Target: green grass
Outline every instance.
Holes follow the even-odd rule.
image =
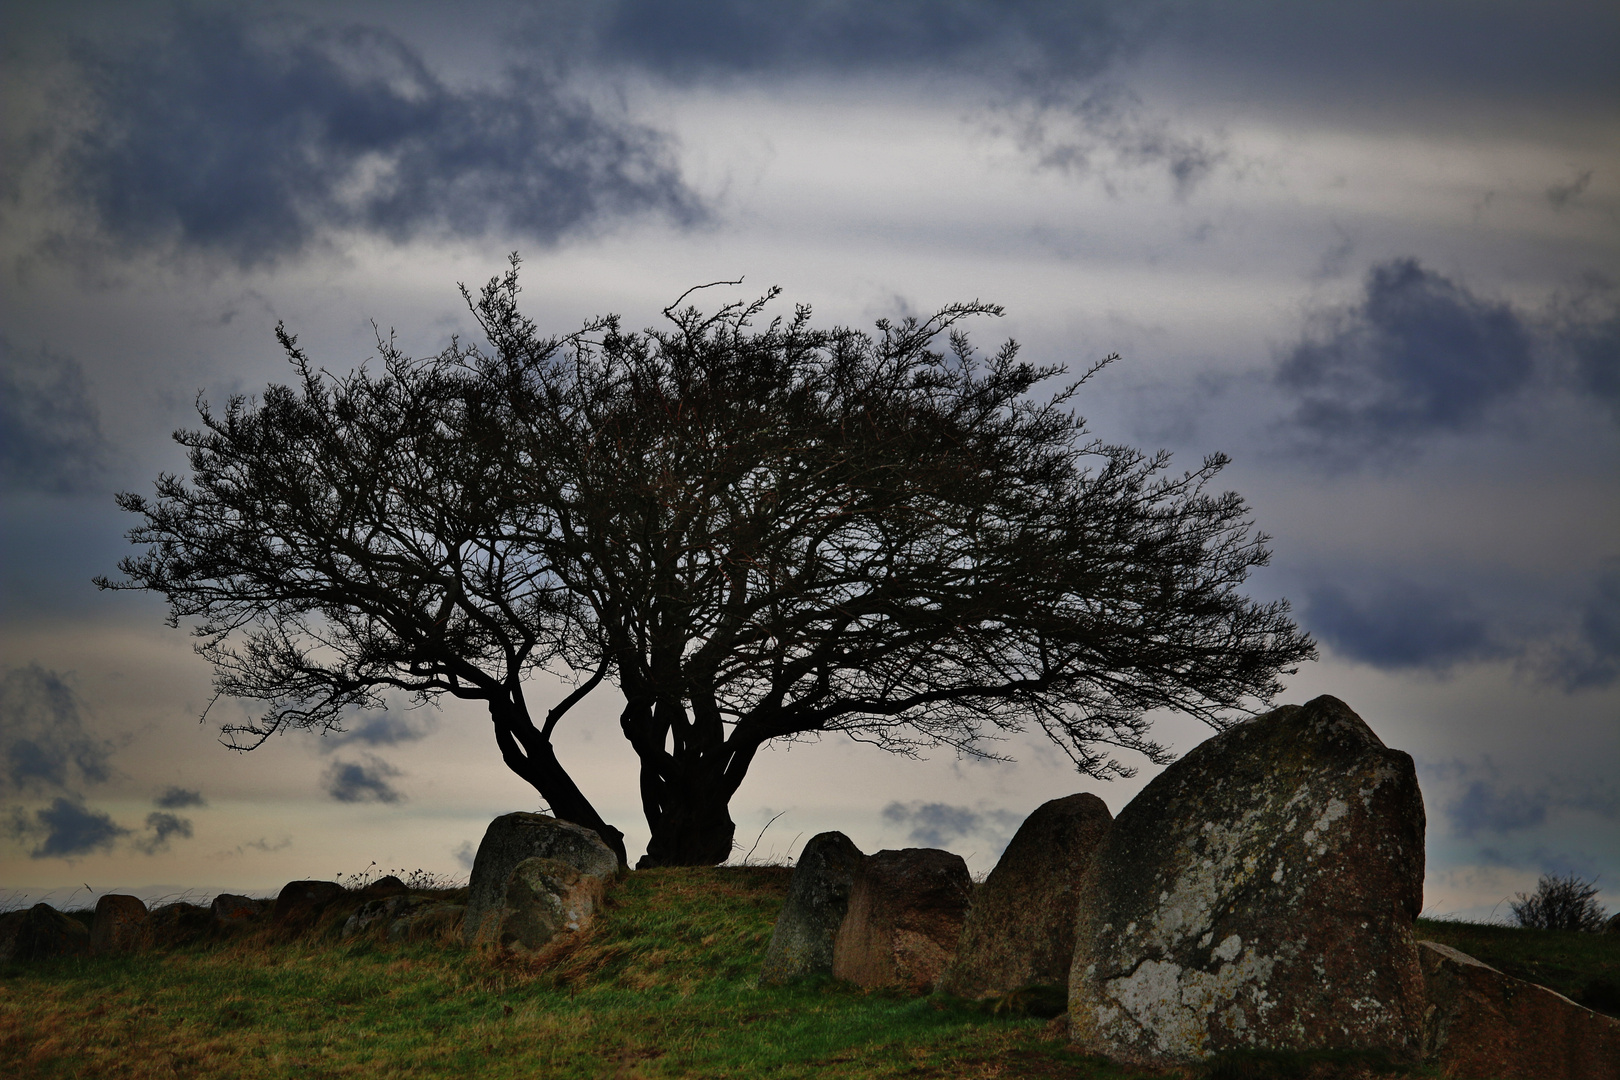
[[[868,994],[828,980],[763,991],[754,985],[790,873],[780,867],[638,871],[614,889],[607,910],[588,933],[537,956],[501,959],[446,943],[391,944],[376,938],[343,943],[335,933],[345,912],[332,912],[309,938],[286,942],[264,933],[179,950],[112,958],[68,959],[0,970],[0,1075],[23,1077],[646,1077],[1063,1077],[1122,1080],[1135,1074],[1071,1053],[1044,1020],[883,993]]]
[[[357,899],[330,912],[310,935],[290,942],[264,930],[172,951],[106,958],[78,958],[0,969],[0,1075],[19,1078],[284,1077],[514,1078],[641,1077],[1051,1078],[1117,1080],[1156,1075],[1125,1070],[1066,1050],[1062,1030],[1039,1018],[943,1000],[864,992],[826,979],[766,990],[754,985],[791,872],[782,867],[641,870],[618,885],[593,928],[534,956],[499,958],[449,942],[389,943],[380,935],[343,942],[338,929]],[[1453,944],[1501,968],[1565,988],[1614,970],[1616,943],[1593,935],[1561,935],[1424,921],[1419,935]],[[1227,1055],[1189,1074],[1208,1078],[1385,1076],[1378,1063],[1311,1055]]]

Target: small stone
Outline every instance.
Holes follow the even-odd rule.
[[[972,896],[972,881],[962,857],[939,849],[883,850],[861,861],[851,889],[848,910],[835,939],[832,975],[866,988],[900,987],[915,993],[928,993],[953,957]]]
[[[45,903],[39,903],[24,911],[8,913],[0,919],[0,962],[9,961],[26,962],[82,954],[89,950],[90,930],[80,921],[62,913]]]
[[[531,857],[518,864],[509,876],[501,918],[484,920],[484,934],[471,943],[478,945],[496,944],[505,949],[536,951],[559,935],[578,932],[589,926],[603,899],[604,883],[602,878],[582,873],[572,865],[553,859]]]
[[[405,895],[409,892],[403,881],[394,875],[388,875],[371,882],[359,891],[359,895],[367,900]]]
[[[174,902],[152,910],[150,920],[155,947],[168,949],[184,946],[199,940],[214,927],[211,909],[187,902]]]
[[[467,943],[496,941],[500,935],[499,920],[503,917],[507,885],[514,868],[530,857],[552,859],[572,866],[582,874],[596,879],[604,885],[617,878],[621,868],[618,858],[592,830],[538,813],[516,812],[493,819],[476,853],[470,879],[463,934]]]
[[[832,975],[835,938],[847,912],[855,874],[864,855],[842,832],[827,832],[814,836],[803,848],[790,881],[788,894],[777,920],[766,953],[760,980],[761,985],[778,985],[796,978],[817,974]]]
[[[217,928],[231,930],[251,925],[263,917],[266,904],[262,901],[236,894],[219,894],[210,905],[211,916]]]
[[[278,895],[272,910],[271,920],[276,926],[292,930],[305,929],[313,925],[328,906],[348,892],[337,882],[316,880],[303,880],[288,883]]]
[[[89,945],[94,954],[107,954],[138,951],[151,947],[154,937],[149,912],[143,901],[131,895],[107,894],[99,898],[95,911]]]
[[[1592,1011],[1544,987],[1513,978],[1450,946],[1426,941],[1419,944],[1428,1008],[1423,1028],[1424,1059],[1446,1077],[1461,1080],[1488,1080],[1495,1077],[1534,1078],[1538,1080],[1613,1080],[1620,1075],[1620,1020]]]

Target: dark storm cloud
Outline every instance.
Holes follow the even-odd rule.
[[[332,229],[359,229],[402,242],[423,234],[476,236],[497,230],[547,243],[619,216],[654,211],[688,223],[702,217],[702,207],[681,180],[663,136],[572,97],[536,71],[512,71],[498,89],[451,87],[408,46],[385,30],[361,27],[286,31],[230,12],[181,10],[158,39],[82,46],[77,54],[89,115],[60,152],[64,194],[90,211],[104,234],[120,246],[169,246],[223,254],[243,265],[263,264],[318,243]]]
[[[1547,331],[1555,345],[1562,348],[1568,363],[1566,381],[1577,393],[1587,396],[1608,409],[1615,420],[1620,422],[1620,292],[1612,281],[1599,273],[1588,273],[1573,291],[1556,299],[1551,305],[1546,319]]]
[[[1569,182],[1551,185],[1546,191],[1546,198],[1555,210],[1562,210],[1581,195],[1589,185],[1594,175],[1593,169],[1585,169]]]
[[[1521,594],[1490,580],[1474,581],[1467,587],[1427,584],[1397,577],[1364,578],[1319,584],[1307,589],[1300,623],[1341,657],[1387,670],[1424,670],[1440,674],[1467,663],[1509,661],[1536,681],[1570,692],[1605,688],[1620,681],[1620,565],[1612,562],[1564,584],[1565,597],[1543,596],[1539,606],[1527,604]]]
[[[1467,839],[1483,833],[1500,835],[1544,826],[1550,814],[1561,811],[1591,814],[1607,821],[1620,821],[1620,787],[1603,777],[1558,777],[1537,785],[1503,784],[1495,764],[1486,758],[1481,763],[1472,765],[1457,761],[1444,768],[1425,770],[1443,781],[1448,774],[1468,781],[1461,793],[1446,804],[1445,813],[1454,833]]]
[[[171,786],[157,796],[154,800],[154,805],[165,810],[180,809],[195,806],[200,807],[206,805],[206,801],[199,791],[187,789],[176,786]]]
[[[1346,309],[1317,314],[1318,327],[1285,354],[1274,376],[1280,389],[1297,403],[1291,420],[1310,446],[1326,458],[1350,465],[1366,455],[1382,456],[1405,449],[1415,439],[1438,432],[1457,432],[1479,427],[1492,408],[1520,393],[1530,381],[1533,365],[1530,333],[1522,319],[1506,304],[1490,302],[1408,257],[1373,266],[1365,278],[1363,299]]]
[[[172,838],[177,837],[188,839],[193,835],[192,821],[170,813],[155,812],[147,815],[146,826],[150,835],[135,840],[135,848],[150,856],[167,849]]]
[[[1162,17],[1168,5],[1109,2],[1017,0],[988,4],[966,0],[893,0],[880,4],[827,0],[624,0],[601,7],[595,40],[603,56],[681,80],[727,75],[786,74],[801,72],[884,73],[925,70],[970,77],[1011,79],[1034,85],[1093,77],[1141,40]]]
[[[938,803],[909,803],[891,802],[882,810],[883,820],[907,829],[909,841],[924,847],[946,848],[954,842],[973,836],[985,837],[1002,848],[1022,818],[1006,810],[978,811],[969,807]]]
[[[0,678],[0,791],[44,793],[62,791],[82,783],[99,784],[111,778],[111,744],[90,735],[83,726],[81,702],[65,676],[33,663],[6,670]]]
[[[323,751],[330,752],[347,745],[360,744],[373,747],[398,745],[421,740],[431,733],[436,725],[433,716],[419,713],[407,718],[387,713],[366,718],[348,730],[322,735],[320,744]]]
[[[1612,565],[1597,575],[1581,605],[1575,632],[1553,649],[1550,655],[1542,661],[1541,672],[1543,677],[1570,690],[1607,687],[1620,681],[1620,566]]]
[[[1312,634],[1342,656],[1381,668],[1400,669],[1421,668],[1444,669],[1461,662],[1499,658],[1507,654],[1505,646],[1495,640],[1494,629],[1463,593],[1392,579],[1356,596],[1338,585],[1322,585],[1308,591],[1301,622]]]
[[[79,799],[57,796],[48,807],[28,813],[20,809],[13,809],[8,831],[15,840],[24,841],[39,837],[38,843],[30,852],[30,858],[70,858],[109,848],[120,838],[129,834],[129,830],[118,825],[104,812],[92,810]]]
[[[108,454],[97,411],[90,398],[82,369],[74,359],[43,348],[24,349],[0,334],[0,490],[73,493],[94,489],[101,477]]]
[[[400,801],[405,796],[389,783],[390,779],[402,775],[400,771],[375,755],[365,754],[360,762],[333,761],[323,773],[322,782],[327,792],[333,799],[343,802],[373,802],[392,803]]]

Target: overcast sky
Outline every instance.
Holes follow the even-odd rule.
[[[521,252],[529,316],[555,332],[610,311],[641,327],[691,284],[744,276],[739,298],[777,284],[826,324],[859,325],[977,297],[1007,308],[972,328],[983,347],[1016,337],[1029,360],[1081,369],[1112,351],[1124,358],[1088,386],[1079,408],[1105,440],[1171,450],[1188,467],[1217,450],[1276,552],[1251,594],[1289,599],[1323,655],[1291,678],[1281,704],[1334,693],[1417,763],[1428,812],[1428,912],[1486,918],[1547,871],[1596,878],[1611,909],[1620,905],[1620,160],[1620,10],[1610,3],[693,2],[419,3],[11,3],[4,5],[0,240],[0,903],[255,889],[378,866],[462,874],[489,818],[537,801],[500,762],[486,715],[467,705],[358,717],[341,736],[287,735],[243,756],[216,741],[241,706],[209,702],[211,672],[154,597],[92,588],[130,550],[113,496],[185,466],[169,433],[194,424],[197,394],[216,402],[291,376],[272,333],[280,319],[327,369],[342,373],[376,355],[373,323],[421,356],[473,328],[456,283],[478,286]],[[1015,763],[900,759],[831,738],[763,754],[731,806],[745,847],[775,814],[754,855],[784,858],[818,830],[842,828],[860,847],[945,846],[986,871],[1020,820],[1044,799],[1090,789],[1118,811],[1156,770],[1111,785],[1080,778],[1034,737],[1003,746]],[[559,755],[636,855],[646,838],[615,690],[601,687],[558,730]],[[1209,732],[1171,715],[1157,729],[1183,751]]]

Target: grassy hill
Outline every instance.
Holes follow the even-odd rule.
[[[754,984],[791,871],[774,867],[642,870],[617,886],[602,917],[589,932],[538,956],[498,960],[453,945],[338,938],[343,911],[331,911],[314,933],[296,941],[277,941],[265,931],[177,950],[111,958],[67,959],[0,970],[0,1076],[31,1077],[454,1078],[687,1077],[1127,1078],[1142,1075],[1067,1051],[1061,1031],[1039,1018],[936,1000],[863,992],[830,981],[763,990]],[[1500,965],[1491,948],[1525,971],[1546,971],[1566,995],[1616,970],[1620,941],[1586,934],[1535,938],[1536,933],[1423,922],[1421,931]],[[1375,1075],[1371,1064],[1277,1059],[1225,1061],[1198,1071],[1206,1076]]]

